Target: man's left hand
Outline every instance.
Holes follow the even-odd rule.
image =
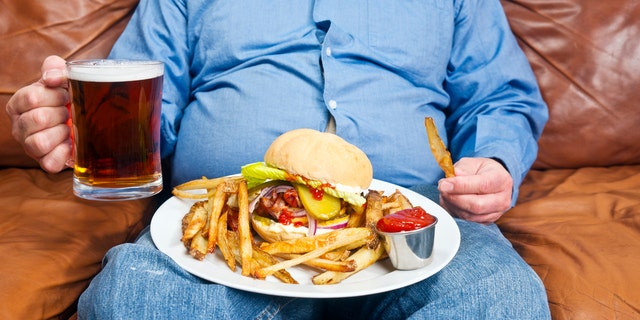
[[[512,196],[513,180],[510,174],[503,165],[494,159],[486,158],[462,158],[454,165],[456,176],[442,179],[437,183],[441,195],[440,199],[441,205],[454,216],[467,220],[487,224],[492,223],[499,219],[511,206]]]

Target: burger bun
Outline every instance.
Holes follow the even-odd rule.
[[[342,185],[363,190],[367,189],[372,181],[373,177],[372,165],[366,154],[357,147],[334,134],[310,129],[296,129],[287,132],[275,139],[265,153],[264,160],[266,164],[284,170],[288,173],[298,175],[311,180],[316,180],[333,185]]]

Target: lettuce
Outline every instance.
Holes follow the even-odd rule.
[[[241,170],[241,174],[247,181],[249,190],[250,189],[270,180],[287,180],[287,173],[283,170],[273,167],[269,166],[263,162],[256,162],[242,166]]]
[[[334,187],[323,187],[323,183],[321,181],[311,180],[306,180],[299,176],[289,174],[284,170],[267,165],[265,162],[257,162],[245,165],[241,169],[241,174],[247,181],[249,190],[250,189],[268,181],[275,180],[289,181],[295,183],[306,185],[313,188],[322,188],[324,192],[335,197],[342,198],[347,202],[355,206],[361,206],[365,204],[366,200],[362,195],[348,191],[340,190]]]

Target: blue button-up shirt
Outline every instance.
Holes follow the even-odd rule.
[[[538,137],[547,118],[547,109],[540,96],[534,75],[512,34],[498,0],[387,0],[365,1],[326,0],[306,1],[277,0],[229,1],[201,0],[142,0],[128,27],[113,49],[111,57],[157,59],[166,62],[162,122],[162,152],[165,157],[171,157],[173,185],[203,176],[213,177],[237,173],[243,164],[262,160],[264,152],[275,137],[290,129],[304,127],[325,130],[331,117],[335,119],[336,133],[362,149],[372,161],[375,178],[406,186],[436,182],[443,175],[430,151],[424,125],[425,116],[433,117],[455,160],[464,157],[493,157],[501,159],[512,174],[517,188],[536,156]]]

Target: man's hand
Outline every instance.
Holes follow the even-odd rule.
[[[49,56],[43,63],[41,68],[42,76],[38,81],[17,91],[8,102],[6,108],[7,113],[12,123],[12,134],[15,139],[22,144],[26,154],[38,161],[41,167],[45,170],[52,173],[58,172],[72,165],[72,147],[70,137],[70,129],[67,124],[69,113],[66,106],[69,101],[69,95],[66,75],[65,60],[56,56]]]
[[[440,179],[438,187],[441,194],[440,201],[442,206],[453,215],[466,220],[487,224],[495,222],[511,207],[513,180],[508,171],[498,161],[488,158],[462,158],[455,165],[455,177]]]

